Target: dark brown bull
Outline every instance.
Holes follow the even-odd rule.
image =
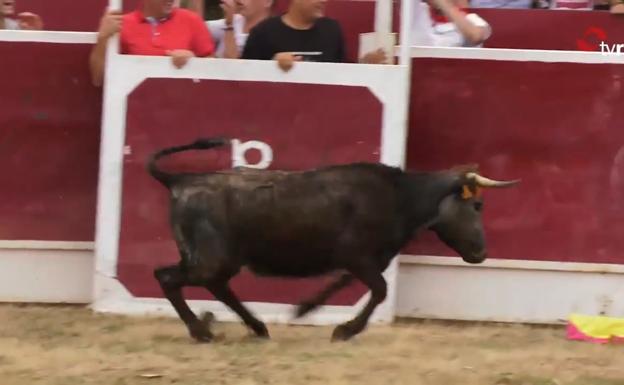
[[[301,316],[317,307],[333,294],[357,278],[371,290],[370,301],[354,319],[335,328],[331,340],[347,340],[364,329],[372,312],[386,298],[386,283],[382,274],[392,260],[420,229],[432,230],[468,263],[481,263],[487,257],[481,218],[482,200],[479,193],[481,187],[504,187],[513,185],[519,181],[499,182],[479,176],[474,169],[459,169],[436,172],[409,172],[379,164],[362,163],[333,166],[298,172],[239,170],[194,174],[170,174],[158,168],[155,162],[163,156],[187,150],[213,148],[229,143],[222,139],[203,139],[191,144],[162,150],[151,156],[148,167],[150,174],[170,190],[170,219],[173,232],[181,257],[180,264],[156,269],[154,273],[168,299],[188,328],[191,336],[200,341],[209,341],[213,338],[208,326],[199,320],[187,305],[182,295],[182,288],[186,286],[202,286],[237,314],[260,337],[269,337],[265,324],[252,315],[230,289],[228,282],[245,266],[258,275],[286,277],[312,277],[338,271],[343,275],[324,290],[299,305],[296,315]]]

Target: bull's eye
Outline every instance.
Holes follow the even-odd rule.
[[[482,211],[483,207],[483,202],[479,201],[475,201],[477,202],[474,202],[474,206],[475,210],[479,212]]]

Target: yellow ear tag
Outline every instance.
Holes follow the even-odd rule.
[[[462,198],[466,200],[471,198],[473,197],[473,193],[472,192],[468,186],[464,185],[463,188],[462,194]]]
[[[476,197],[480,197],[481,195],[481,188],[479,187],[475,187],[475,192],[472,191],[467,185],[463,185],[462,198],[466,200],[469,199]]]

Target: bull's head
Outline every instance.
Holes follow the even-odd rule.
[[[453,171],[453,193],[444,197],[439,206],[439,214],[435,222],[430,227],[444,243],[458,252],[465,262],[475,264],[483,262],[487,256],[487,252],[481,214],[483,205],[482,189],[489,188],[502,188],[516,185],[520,180],[506,181],[497,181],[482,176],[477,173],[476,168]]]

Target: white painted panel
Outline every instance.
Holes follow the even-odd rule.
[[[585,314],[624,317],[624,273],[610,272],[608,266],[603,269],[582,269],[583,264],[550,263],[520,261],[496,261],[488,265],[468,265],[453,257],[451,263],[436,264],[431,262],[432,257],[425,257],[425,263],[417,263],[418,257],[403,258],[400,266],[397,293],[397,316],[438,319],[541,323],[560,323],[565,321],[570,313],[576,312]],[[621,270],[619,266],[614,266],[614,271]],[[577,271],[572,266],[581,268]]]
[[[0,249],[0,302],[28,302],[51,303],[91,303],[92,297],[94,255],[93,251],[85,250],[6,249]]]
[[[94,44],[97,38],[97,34],[93,32],[75,32],[53,31],[37,31],[15,30],[0,30],[0,41],[25,42],[60,43],[58,44]]]
[[[96,225],[96,274],[98,278],[94,296],[95,300],[94,309],[101,311],[111,311],[123,313],[152,312],[163,306],[164,300],[154,305],[154,301],[141,298],[129,297],[120,285],[115,285],[120,231],[123,152],[127,104],[127,96],[140,84],[148,78],[207,79],[358,86],[366,87],[382,102],[383,110],[380,134],[381,138],[381,163],[400,167],[404,167],[407,130],[407,97],[409,90],[409,66],[320,63],[298,63],[287,74],[280,70],[274,61],[265,61],[194,58],[182,69],[173,68],[170,58],[129,55],[120,55],[109,52],[105,82],[98,192],[98,201]],[[371,322],[391,322],[394,314],[396,278],[399,263],[395,260],[384,273],[388,286],[388,296],[371,317]],[[324,307],[314,316],[301,320],[313,324],[328,320],[341,322],[351,318],[367,298],[368,294],[356,306]],[[277,322],[290,321],[291,313],[286,307],[277,307],[266,304],[256,304],[250,307],[263,319],[270,318]],[[213,301],[204,301],[197,304],[218,310],[217,317],[230,317],[230,311],[219,310],[221,305]]]

